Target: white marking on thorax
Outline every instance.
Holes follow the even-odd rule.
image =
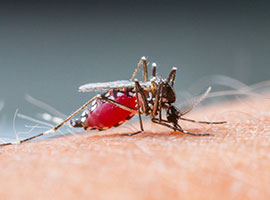
[[[120,97],[124,95],[122,92],[117,92],[116,96],[117,94],[117,97]]]

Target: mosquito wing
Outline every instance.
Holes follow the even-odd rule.
[[[83,92],[100,91],[104,91],[112,89],[127,88],[133,88],[135,87],[135,83],[131,81],[125,80],[119,80],[117,81],[108,82],[96,83],[91,83],[83,85],[79,87],[79,92]]]

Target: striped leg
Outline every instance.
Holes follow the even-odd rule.
[[[171,125],[165,120],[160,121],[160,120],[156,118],[152,118],[152,122],[155,123],[159,124],[163,126],[165,126],[169,128],[175,130],[173,131],[178,131],[189,135],[196,136],[210,136],[213,134],[205,133],[193,133],[183,130],[180,125],[177,124],[174,126]]]
[[[78,109],[68,117],[62,122],[53,128],[49,130],[44,132],[28,138],[14,142],[4,143],[5,144],[0,144],[0,146],[5,146],[9,145],[20,144],[28,141],[39,137],[45,135],[56,132],[58,129],[71,119],[86,107],[98,97],[96,96],[95,96]]]
[[[139,69],[142,64],[143,64],[144,70],[144,81],[148,81],[148,76],[147,67],[146,58],[143,56],[138,63],[136,68],[135,71],[132,76],[131,81],[134,81],[137,75]]]
[[[170,83],[171,81],[171,85],[173,88],[174,84],[176,73],[177,68],[175,67],[173,67],[168,77],[167,82]]]

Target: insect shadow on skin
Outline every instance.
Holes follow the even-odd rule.
[[[127,120],[131,119],[134,115],[139,114],[140,130],[134,133],[124,134],[128,136],[132,136],[144,131],[141,115],[149,116],[152,122],[169,128],[176,131],[195,136],[209,136],[209,133],[192,133],[182,129],[178,122],[180,120],[196,123],[211,124],[222,124],[226,123],[225,121],[217,122],[199,121],[185,118],[182,116],[189,112],[202,100],[209,94],[211,87],[209,87],[203,95],[198,103],[192,105],[182,113],[174,104],[176,101],[176,95],[173,88],[174,85],[177,68],[173,67],[166,79],[156,75],[156,63],[152,63],[152,76],[149,81],[146,58],[142,57],[138,63],[136,68],[130,80],[123,80],[111,82],[99,83],[92,83],[80,86],[79,89],[80,92],[105,91],[104,93],[97,95],[91,99],[60,123],[51,129],[31,137],[13,142],[1,144],[0,145],[1,146],[24,143],[35,138],[55,132],[69,120],[72,127],[82,127],[86,130],[104,130],[121,125]],[[143,66],[143,74],[144,80],[139,82],[136,78],[137,74],[141,66]],[[87,108],[78,119],[71,119],[85,108]],[[164,109],[166,112],[166,119],[163,118],[162,113]]]

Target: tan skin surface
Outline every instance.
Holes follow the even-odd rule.
[[[258,98],[199,109],[186,116],[193,119],[222,121],[227,120],[228,124],[218,125],[204,125],[185,122],[180,122],[184,129],[191,132],[214,133],[216,136],[202,137],[189,136],[178,132],[172,132],[166,128],[153,124],[148,121],[145,122],[145,132],[132,137],[120,136],[118,132],[125,133],[130,130],[121,127],[101,132],[90,131],[89,134],[73,135],[40,141],[34,141],[19,145],[9,146],[1,148],[0,159],[1,166],[0,177],[0,199],[270,199],[270,98]]]

